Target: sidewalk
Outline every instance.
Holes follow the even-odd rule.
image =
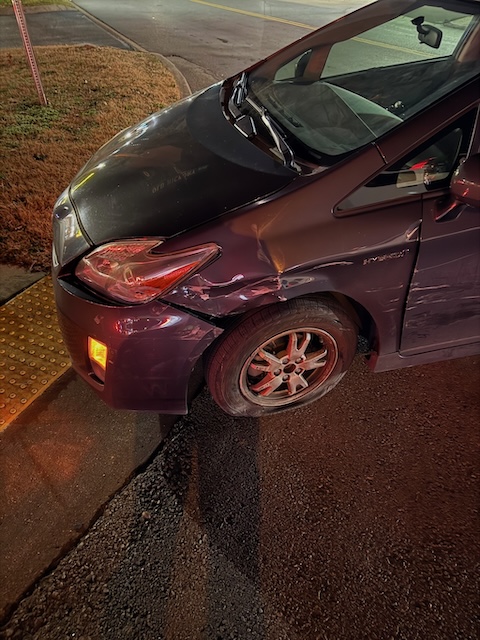
[[[11,609],[42,575],[74,545],[95,519],[105,504],[158,449],[176,418],[151,414],[137,414],[110,410],[70,369],[0,434],[0,625]],[[107,46],[130,50],[135,48],[121,36],[107,31],[80,11],[56,6],[44,6],[35,8],[26,7],[26,20],[33,46],[86,43],[96,46]],[[0,410],[7,410],[2,402],[3,382],[17,373],[11,356],[17,347],[15,337],[7,325],[12,324],[16,328],[24,322],[24,307],[37,305],[37,315],[46,316],[53,298],[44,303],[46,289],[50,289],[48,277],[29,288],[0,309],[9,315],[8,321],[0,324]],[[0,269],[0,304],[33,283],[38,275],[28,273],[14,267],[4,266]],[[0,57],[4,48],[21,48],[22,42],[12,8],[0,8]],[[15,302],[24,300],[21,314],[15,310]],[[33,296],[37,299],[33,305],[27,301]],[[43,290],[40,296],[36,291],[37,286]],[[32,346],[38,352],[36,341]]]

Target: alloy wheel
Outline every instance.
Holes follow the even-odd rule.
[[[338,347],[334,338],[326,331],[316,328],[305,327],[277,334],[260,345],[245,362],[240,373],[240,389],[245,398],[257,404],[270,407],[287,405],[297,401],[322,385],[328,378],[335,367],[338,359]]]

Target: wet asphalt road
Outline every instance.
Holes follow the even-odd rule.
[[[478,615],[478,479],[480,359],[472,358],[372,375],[359,357],[338,388],[319,402],[292,413],[261,419],[234,419],[226,417],[203,392],[196,400],[191,413],[173,428],[156,458],[113,501],[82,541],[18,608],[0,637],[23,639],[198,639],[255,638],[273,640],[348,639],[463,640],[476,638]]]

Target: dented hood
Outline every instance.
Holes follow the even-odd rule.
[[[215,85],[202,93],[184,100],[150,117],[141,123],[120,133],[95,154],[76,177],[70,186],[70,197],[84,231],[95,246],[114,239],[144,236],[172,236],[278,190],[291,181],[296,174],[283,166],[250,142],[225,119],[220,102],[220,85]]]

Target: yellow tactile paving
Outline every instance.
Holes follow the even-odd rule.
[[[57,323],[51,277],[47,277],[41,280],[8,302],[0,308],[0,431],[18,416],[20,412],[24,409],[70,367],[70,361]]]

